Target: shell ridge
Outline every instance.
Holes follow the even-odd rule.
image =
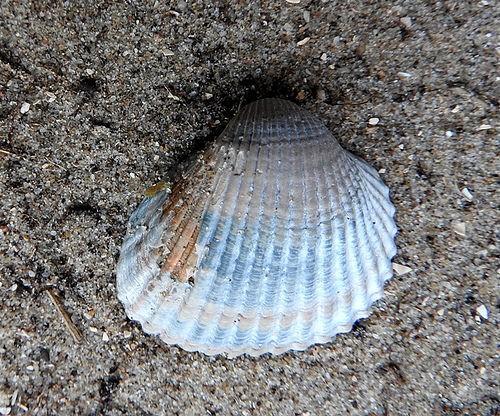
[[[210,299],[217,290],[217,273],[214,273],[208,286],[208,289],[205,293],[205,297],[202,304],[195,305],[195,317],[192,317],[189,324],[190,328],[186,332],[186,338],[192,339],[197,330],[200,337],[201,335],[201,330],[199,327],[199,319],[206,307],[211,304]],[[243,181],[242,175],[236,175],[236,180],[233,174],[232,180],[237,183],[237,190],[234,196],[234,200],[231,198],[231,209],[226,211],[231,215],[226,220],[223,237],[217,243],[216,247],[223,247],[222,242],[226,242],[233,226],[234,218],[234,209],[237,204],[241,189],[241,185]],[[246,116],[243,135],[233,137],[233,143],[238,140],[238,146],[235,152],[237,155],[243,144],[243,139],[246,135],[250,117]],[[209,269],[218,271],[224,256],[224,251],[217,250],[217,255],[210,262],[216,266]],[[224,209],[221,209],[221,215],[217,224],[215,232],[216,232],[223,218]],[[246,146],[248,151],[254,138],[254,133],[253,131],[251,137]],[[228,199],[227,194],[223,199],[223,207]],[[214,241],[214,236],[212,236],[209,241]],[[252,109],[255,118],[254,107]]]
[[[370,190],[362,180],[363,172],[360,172],[357,167],[356,158],[351,166],[351,171],[357,171],[358,175],[354,176],[359,185],[361,190],[360,194],[364,200],[364,204],[361,204],[365,210],[367,221],[365,224],[366,229],[374,232],[377,237],[374,242],[368,233],[367,236],[370,240],[372,244],[372,248],[373,252],[377,252],[377,250],[388,254],[382,240],[379,229],[377,228],[374,220],[383,221],[385,220],[378,215],[377,214],[377,210],[372,201]],[[391,268],[387,266],[388,260],[378,255],[376,262],[379,280],[383,279],[383,275],[391,272]],[[375,213],[376,218],[371,217]]]
[[[262,148],[262,143],[252,145],[258,150],[254,160],[250,159],[250,152],[248,157],[250,169],[248,170],[247,181],[248,188],[243,219],[240,220],[236,230],[237,238],[237,242],[234,246],[231,254],[230,267],[226,276],[230,276],[231,282],[226,289],[225,295],[221,297],[221,302],[218,306],[217,317],[214,321],[214,335],[221,331],[223,327],[220,323],[222,319],[226,318],[225,313],[234,294],[239,294],[234,282],[238,280],[235,274],[235,270],[238,263],[237,260],[242,253],[243,234],[238,231],[247,229],[249,222],[249,214],[251,206],[251,202],[256,194],[256,189],[259,189],[256,183],[256,176]],[[255,121],[252,125],[252,136],[256,135],[255,128]],[[246,283],[246,281],[241,283]]]
[[[393,207],[387,199],[382,202],[377,198],[374,197],[373,188],[370,184],[363,180],[365,193],[369,199],[372,210],[371,210],[376,220],[373,224],[376,230],[385,252],[388,257],[392,258],[394,255],[394,246],[395,248],[394,237],[397,231],[397,230],[394,224],[393,214],[383,207],[384,204]],[[365,175],[360,176],[364,179]],[[356,160],[353,161],[357,165]]]

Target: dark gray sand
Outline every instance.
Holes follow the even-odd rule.
[[[0,405],[2,414],[81,415],[270,415],[494,415],[499,411],[496,345],[498,316],[496,287],[499,267],[495,242],[495,150],[498,98],[498,52],[495,25],[500,17],[493,1],[342,1],[204,2],[67,2],[3,0],[0,7],[0,153],[1,163],[0,264]],[[413,270],[388,282],[384,300],[377,303],[371,316],[329,344],[275,357],[229,359],[185,352],[144,334],[138,325],[129,321],[116,297],[114,269],[129,215],[141,200],[144,189],[164,178],[178,163],[214,138],[241,104],[265,95],[291,98],[320,116],[344,146],[376,166],[391,189],[397,212],[399,253],[394,261]],[[51,287],[85,339],[77,344],[48,296]],[[370,127],[369,118],[379,118],[379,123]]]

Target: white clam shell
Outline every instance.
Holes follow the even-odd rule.
[[[166,190],[144,200],[131,218],[128,233],[123,245],[117,271],[118,296],[130,318],[140,322],[147,333],[159,335],[165,342],[210,355],[224,353],[231,357],[243,354],[282,353],[290,349],[302,350],[313,344],[329,342],[338,333],[349,331],[355,321],[368,316],[371,304],[382,296],[384,282],[392,276],[391,258],[396,254],[394,210],[389,198],[389,191],[373,168],[341,147],[320,121],[294,104],[284,100],[266,99],[249,104],[231,122],[211,148],[204,152],[170,192]]]

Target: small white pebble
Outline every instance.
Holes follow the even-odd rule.
[[[396,263],[393,262],[392,265],[394,272],[399,276],[406,274],[412,271],[412,270],[410,267]]]
[[[465,196],[467,200],[471,201],[473,200],[473,196],[472,194],[467,187],[464,187],[461,191],[464,196]]]
[[[303,17],[305,22],[308,23],[310,22],[310,12],[306,10],[303,13]]]
[[[168,49],[164,49],[166,50],[163,50],[163,54],[166,56],[174,56],[175,54],[172,50]]]
[[[30,278],[34,278],[36,275],[34,271],[30,270],[28,271],[28,275]]]
[[[29,371],[34,371],[34,366],[30,365],[29,365],[25,368]]]
[[[302,46],[309,42],[310,38],[311,37],[307,37],[303,39],[298,42],[297,41],[297,46]]]
[[[402,78],[411,78],[413,75],[411,73],[405,72],[398,72],[397,75]]]
[[[486,369],[485,367],[481,367],[480,370],[480,374],[483,375],[486,373]]]
[[[88,67],[85,71],[88,76],[91,76],[95,74],[93,73],[95,73],[93,69],[89,68]]]
[[[102,335],[102,339],[104,342],[108,342],[109,341],[109,337],[107,333],[105,332],[104,331]]]
[[[452,113],[456,113],[460,111],[460,106],[458,105],[454,107],[451,111]]]
[[[94,333],[98,333],[98,329],[92,326],[89,326],[89,330]]]
[[[385,174],[386,173],[386,169],[385,168],[381,168],[378,172],[381,174]]]
[[[323,53],[320,58],[322,61],[327,61],[327,57],[328,58],[326,53]]]
[[[129,175],[131,178],[135,178],[137,176],[132,172],[131,171]]]
[[[466,234],[466,224],[463,222],[455,222],[453,223],[452,224],[452,228],[455,233],[461,236],[465,236]]]
[[[487,320],[489,316],[488,310],[487,309],[485,305],[480,305],[480,306],[476,308],[476,312],[484,319]]]
[[[400,18],[400,23],[408,29],[412,26],[412,21],[410,17],[402,17],[404,18]]]
[[[204,98],[208,100],[209,99],[213,98],[213,94],[209,93],[205,93],[204,96]]]
[[[376,117],[373,117],[369,119],[368,122],[369,125],[374,126],[378,124],[380,120],[380,119]]]
[[[437,313],[439,316],[443,316],[445,312],[445,310],[443,309],[441,309],[437,311]]]
[[[454,136],[455,136],[455,132],[448,130],[448,132],[447,130],[445,134],[446,136],[446,137],[450,138]]]
[[[20,114],[24,114],[27,113],[30,109],[30,104],[26,102],[23,102],[21,106],[20,112],[22,113]]]
[[[17,290],[18,285],[15,283],[10,287],[11,292],[12,291],[13,292]]]
[[[123,334],[124,338],[130,338],[132,334],[130,331],[124,331]]]
[[[477,131],[488,130],[494,128],[491,125],[487,124],[484,124],[480,125],[477,129]],[[29,106],[28,107],[29,109]]]
[[[56,100],[56,95],[51,92],[46,92],[47,98],[48,96],[47,102],[51,103],[52,102]]]
[[[286,0],[286,2],[293,4],[299,4],[301,0]]]
[[[335,64],[331,64],[331,66],[330,64],[328,68],[332,70],[335,69]]]
[[[401,144],[397,147],[401,150],[404,150],[404,144]]]
[[[11,411],[11,407],[7,406],[8,407],[0,407],[0,415],[10,415]]]

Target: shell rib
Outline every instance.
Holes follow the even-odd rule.
[[[369,316],[371,304],[382,296],[384,282],[392,276],[391,258],[396,254],[394,210],[389,198],[389,192],[376,171],[360,159],[343,149],[319,120],[293,103],[277,99],[265,99],[250,104],[235,117],[212,146],[201,155],[171,190],[165,190],[145,199],[130,219],[128,233],[123,244],[117,270],[118,295],[129,317],[140,322],[147,333],[159,335],[165,342],[210,355],[224,353],[231,357],[246,353],[254,356],[266,353],[279,354],[291,349],[302,350],[313,344],[329,342],[338,333],[350,331],[355,320]]]

